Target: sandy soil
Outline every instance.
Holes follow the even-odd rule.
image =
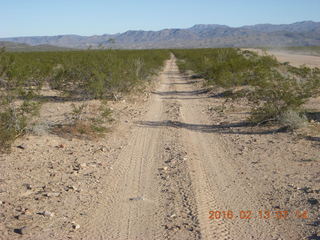
[[[300,239],[319,239],[320,216],[319,211],[320,181],[319,134],[313,130],[311,138],[278,131],[276,127],[250,127],[245,124],[248,108],[245,102],[231,103],[222,98],[219,90],[209,91],[202,89],[202,80],[180,75],[173,56],[167,63],[159,78],[159,82],[148,99],[114,103],[113,107],[118,114],[119,122],[105,138],[95,141],[74,139],[70,140],[47,134],[20,139],[15,146],[25,144],[25,149],[15,148],[11,154],[0,156],[0,183],[0,239],[192,239]],[[220,211],[223,215],[218,219],[210,219],[210,211]],[[54,107],[67,108],[59,103],[51,103],[45,109],[53,111]],[[308,211],[307,219],[296,217],[296,212]],[[224,211],[232,211],[233,216],[223,214]],[[260,218],[259,211],[271,211],[264,212]],[[314,128],[320,125],[314,121]]]
[[[298,67],[302,65],[305,65],[311,67],[316,67],[320,68],[320,56],[315,56],[304,54],[295,54],[291,52],[281,51],[277,50],[269,50],[268,53],[275,56],[279,62],[288,62],[293,66]],[[263,54],[263,51],[259,49],[248,49],[246,50],[254,51],[260,54]]]
[[[318,56],[305,55],[299,54],[295,54],[286,52],[278,51],[270,51],[271,54],[275,56],[281,62],[288,62],[292,65],[298,67],[302,65],[306,65],[312,67],[320,67],[320,57]]]

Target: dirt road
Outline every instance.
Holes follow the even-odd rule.
[[[0,226],[1,239],[82,239],[86,240],[99,239],[133,240],[170,239],[267,239],[288,239],[292,240],[309,239],[316,239],[319,228],[319,205],[320,179],[318,155],[319,144],[281,132],[276,134],[272,131],[249,127],[243,124],[247,110],[239,103],[224,103],[224,99],[202,88],[201,79],[192,79],[179,73],[176,63],[176,59],[172,56],[166,63],[164,70],[160,75],[157,87],[152,93],[143,114],[132,122],[125,120],[123,124],[125,131],[120,134],[118,130],[98,143],[112,148],[112,141],[116,142],[114,150],[102,151],[94,144],[78,140],[68,141],[55,136],[33,137],[24,140],[28,147],[24,150],[16,149],[12,153],[1,160],[4,179],[0,181],[0,195],[4,212],[0,216],[6,224]],[[24,212],[33,208],[35,213],[41,209],[53,211],[55,215],[51,217]],[[294,212],[308,210],[308,219],[298,218]],[[19,185],[27,186],[27,192],[18,193]],[[51,148],[62,143],[64,148]],[[29,175],[38,180],[34,182]],[[288,210],[289,216],[284,216]],[[17,232],[18,226],[21,232]]]
[[[131,135],[130,140],[112,166],[113,170],[103,184],[108,186],[101,196],[103,203],[92,207],[92,215],[87,218],[88,222],[82,224],[83,228],[77,233],[84,239],[265,239],[301,239],[301,230],[294,221],[284,221],[272,219],[258,219],[258,211],[263,210],[273,210],[274,206],[265,198],[265,194],[273,190],[272,185],[267,183],[267,179],[261,180],[262,176],[253,173],[249,161],[245,162],[234,158],[234,145],[230,143],[228,139],[221,136],[207,114],[202,110],[206,100],[203,96],[201,90],[196,90],[191,81],[181,75],[178,70],[174,56],[167,63],[163,72],[160,77],[160,84],[151,99],[148,113],[136,125]],[[232,219],[209,220],[209,214],[210,210],[221,211],[231,210],[236,216]],[[252,211],[253,219],[240,219],[240,212],[245,215],[243,211]]]

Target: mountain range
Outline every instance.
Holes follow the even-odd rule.
[[[17,37],[9,38],[0,38],[0,41],[10,42],[34,46],[39,45],[48,45],[69,48],[77,48],[82,49],[89,48],[126,48],[131,49],[154,48],[180,48],[211,47],[276,47],[299,46],[320,46],[320,22],[306,21],[289,24],[262,24],[238,27],[230,27],[225,25],[209,24],[197,24],[190,28],[165,29],[158,31],[153,31],[131,30],[123,33],[88,36],[70,35],[46,36]]]

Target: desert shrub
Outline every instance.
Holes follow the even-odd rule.
[[[30,76],[32,75],[29,70],[23,69],[19,73],[15,60],[12,56],[8,56],[3,50],[0,53],[0,150],[1,152],[9,150],[12,143],[18,136],[25,134],[30,119],[39,113],[40,103],[34,100],[37,95],[34,86],[37,85]],[[33,80],[30,82],[26,82],[26,78]]]
[[[169,58],[169,51],[165,50],[109,50],[99,51],[95,50],[85,51],[51,52],[12,52],[8,53],[1,49],[0,52],[0,111],[1,117],[0,130],[1,146],[9,146],[12,141],[18,136],[24,133],[27,126],[32,117],[36,112],[37,100],[40,91],[45,84],[58,91],[67,97],[76,97],[82,99],[100,99],[113,98],[118,99],[121,95],[130,91],[137,86],[147,83],[150,76],[156,73],[162,67],[165,60]],[[82,127],[78,129],[93,129],[101,132],[104,128],[95,122],[90,128]],[[81,109],[74,109],[73,113],[75,118],[81,118]],[[103,116],[111,114],[105,109]],[[73,125],[79,125],[80,119],[75,121]]]
[[[71,104],[72,109],[70,113],[70,120],[52,127],[51,132],[65,138],[80,138],[95,139],[101,137],[103,137],[107,130],[106,123],[112,120],[111,116],[112,112],[107,106],[104,101],[103,101],[97,110],[88,104],[77,104],[79,105]],[[91,114],[95,111],[95,115]]]
[[[302,106],[310,97],[315,96],[319,93],[320,83],[320,72],[316,69],[312,69],[304,67],[299,74],[289,75],[285,75],[276,69],[270,69],[264,72],[256,82],[254,91],[249,95],[249,99],[254,105],[250,119],[254,122],[264,122],[277,120],[284,112],[291,111],[298,112],[302,111]],[[300,71],[300,68],[295,71]]]
[[[54,127],[51,131],[55,134],[61,137],[66,138],[71,138],[88,139],[92,140],[97,138],[99,137],[103,137],[107,129],[104,127],[100,125],[96,125],[89,121],[78,121],[73,123],[67,124],[61,124]]]
[[[0,152],[2,152],[9,149],[13,141],[20,135],[24,133],[26,126],[26,119],[22,116],[17,116],[14,110],[9,108],[1,111],[0,116]]]
[[[112,111],[108,106],[106,101],[102,101],[100,106],[99,109],[101,118],[108,121],[112,121]]]
[[[193,71],[207,80],[207,84],[212,85],[216,85],[227,88],[236,86],[240,86],[250,84],[250,81],[255,79],[253,75],[256,69],[269,67],[270,68],[278,65],[277,61],[272,56],[259,56],[255,53],[248,51],[241,51],[240,49],[228,48],[223,48],[219,49],[202,49],[180,50],[172,50],[178,59],[178,66],[180,70],[184,72],[188,69]]]
[[[11,143],[18,137],[26,133],[27,127],[29,122],[33,117],[39,113],[40,103],[30,100],[24,100],[18,103],[17,100],[13,100],[12,96],[4,96],[3,92],[0,98],[0,151],[9,150]]]
[[[285,64],[280,64],[274,57],[266,55],[260,56],[252,51],[243,51],[236,49],[227,48],[225,49],[209,49],[175,50],[173,51],[178,59],[178,66],[182,71],[191,70],[203,77],[208,85],[215,85],[229,89],[232,93],[227,97],[234,100],[241,97],[246,97],[252,106],[251,116],[249,120],[255,123],[263,123],[273,121],[279,122],[279,119],[283,119],[284,113],[293,112],[300,112],[303,104],[311,97],[319,94],[320,84],[320,69],[311,69],[305,66],[298,68]],[[251,86],[244,90],[235,92],[230,90],[237,86]]]
[[[284,112],[280,115],[278,120],[280,124],[284,126],[289,128],[289,129],[293,130],[305,127],[307,124],[307,117],[304,115],[295,111],[290,110],[285,112]]]
[[[2,62],[0,69],[0,74],[4,68],[7,75],[22,82],[12,85],[13,88],[18,85],[25,87],[31,87],[41,89],[44,83],[48,83],[51,88],[58,90],[67,96],[79,96],[85,99],[93,99],[111,98],[120,93],[124,93],[128,92],[143,82],[147,82],[149,77],[154,74],[162,67],[165,60],[169,58],[169,51],[165,50],[90,50],[86,51],[50,52],[42,52],[4,53],[5,58]]]
[[[258,123],[264,121],[273,121],[284,112],[289,110],[293,110],[297,111],[307,98],[307,96],[302,86],[293,79],[286,78],[282,77],[278,72],[272,72],[269,77],[262,80],[260,79],[259,83],[256,87],[254,91],[249,95],[249,101],[253,104],[253,108],[250,120]]]
[[[94,98],[98,99],[113,98],[118,95],[129,92],[136,86],[148,80],[148,77],[156,73],[160,68],[169,56],[169,52],[165,50],[145,50],[141,51],[133,50],[110,50],[98,51],[92,50],[91,51],[56,53],[54,57],[49,55],[48,59],[54,59],[55,64],[49,77],[49,82],[52,88],[62,91],[70,95],[80,95],[88,99]]]
[[[76,104],[72,104],[71,107],[72,107],[72,111],[71,113],[73,121],[76,122],[80,121],[82,117],[84,109],[87,107],[87,104],[82,104],[79,106],[74,105]]]

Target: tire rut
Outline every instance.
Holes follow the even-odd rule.
[[[212,184],[213,178],[208,172],[210,168],[206,165],[212,156],[206,154],[209,152],[212,154],[217,154],[218,152],[214,153],[210,147],[201,145],[208,139],[201,138],[196,134],[185,129],[184,130],[185,123],[189,122],[194,116],[198,116],[200,114],[194,110],[196,100],[191,104],[185,102],[184,97],[188,98],[189,89],[186,91],[180,89],[184,82],[183,78],[179,72],[178,68],[175,61],[172,61],[170,67],[170,74],[169,78],[171,85],[170,93],[172,94],[170,99],[174,99],[175,104],[179,106],[179,117],[168,123],[174,129],[179,132],[179,143],[186,149],[189,156],[184,163],[185,167],[189,171],[188,174],[194,190],[193,193],[194,198],[193,200],[196,205],[197,212],[195,213],[197,217],[197,223],[201,229],[200,232],[201,239],[218,239],[227,240],[232,239],[230,235],[230,228],[228,223],[226,220],[222,220],[209,221],[209,210],[222,209],[218,204],[215,195],[219,192],[217,186]]]
[[[163,153],[162,157],[163,161],[163,167],[159,168],[159,177],[161,184],[161,192],[163,196],[163,209],[165,209],[164,228],[166,232],[165,239],[201,239],[200,227],[197,212],[195,197],[190,175],[190,171],[186,162],[187,158],[187,153],[181,143],[181,135],[177,129],[172,130],[169,126],[166,130],[166,140],[163,149]],[[180,106],[175,102],[170,101],[165,106],[168,122],[175,122],[180,119]]]

